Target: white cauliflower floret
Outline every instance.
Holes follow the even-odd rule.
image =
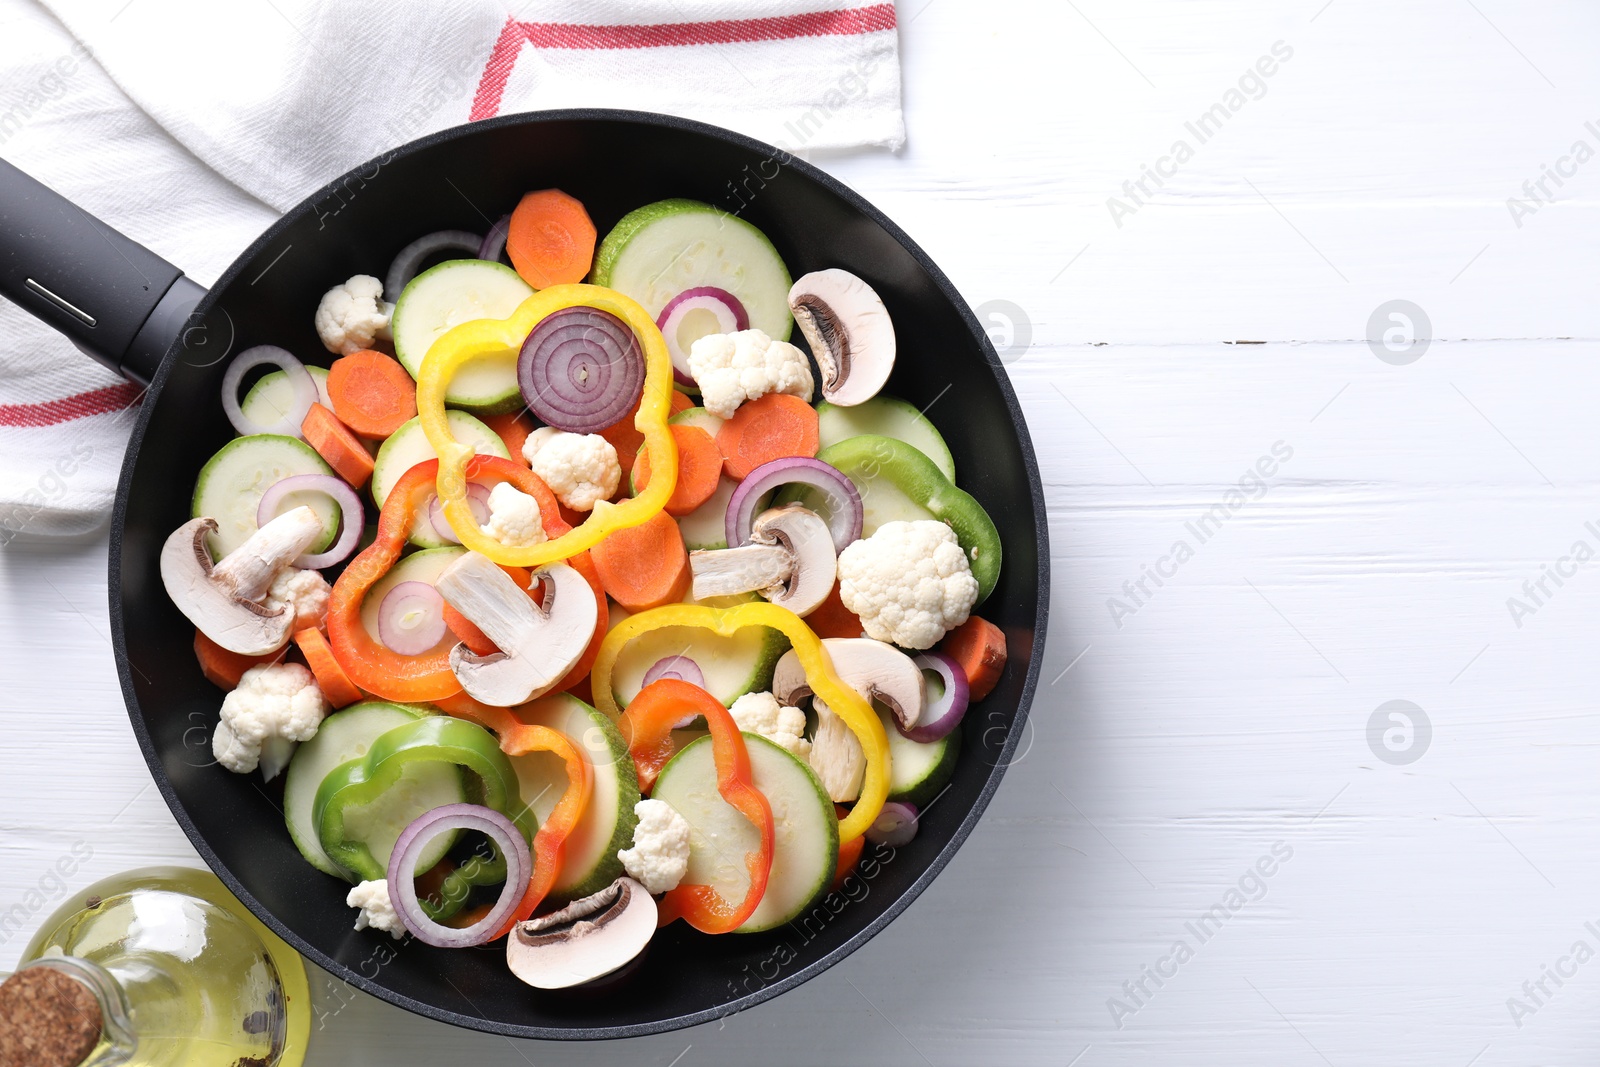
[[[576,511],[590,511],[598,501],[607,500],[616,492],[621,480],[621,468],[615,448],[599,434],[586,435],[557,431],[547,434],[536,430],[524,444],[523,452],[533,471],[546,483],[563,505]]]
[[[681,814],[664,801],[644,798],[633,807],[638,820],[633,836],[633,848],[617,852],[627,874],[642,884],[652,894],[664,893],[676,888],[687,872],[690,849],[690,826]]]
[[[283,607],[295,614],[291,633],[310,628],[324,629],[332,588],[318,571],[287,567],[276,575],[262,604],[268,611]]]
[[[361,909],[355,923],[356,931],[371,928],[387,932],[395,939],[401,939],[407,931],[391,900],[386,880],[364,880],[349,891],[346,900],[348,906]]]
[[[730,418],[741,404],[770,393],[786,393],[810,402],[813,390],[813,379],[805,354],[788,342],[774,341],[761,330],[752,329],[734,333],[710,335],[699,338],[692,344],[688,359],[690,373],[701,390],[702,404],[707,410],[723,419]]]
[[[339,355],[346,355],[371,347],[376,338],[390,338],[390,322],[394,307],[382,300],[383,283],[371,275],[356,275],[324,294],[317,308],[314,319],[316,331],[328,350]]]
[[[329,708],[309,668],[296,663],[275,663],[256,666],[245,671],[237,687],[224,698],[219,723],[213,738],[213,755],[224,767],[237,773],[248,773],[256,769],[261,759],[263,745],[275,739],[290,742],[307,741],[315,735]]]
[[[503,482],[494,486],[488,495],[489,519],[481,528],[483,533],[508,547],[525,547],[538,544],[546,540],[539,504],[534,497],[519,490],[509,482]]]
[[[848,545],[838,558],[839,591],[844,606],[859,617],[868,637],[912,649],[927,649],[936,643],[948,630],[966,621],[977,599],[978,584],[954,532],[942,522],[930,520],[885,522],[871,537]]]
[[[772,741],[804,761],[809,761],[811,743],[803,737],[806,724],[805,713],[798,708],[781,704],[771,692],[754,692],[741,695],[728,710],[741,731],[755,733]]]

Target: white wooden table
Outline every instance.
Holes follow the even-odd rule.
[[[975,835],[936,885],[868,948],[804,988],[717,1025],[608,1047],[519,1043],[447,1029],[361,996],[319,1031],[312,1064],[782,1063],[1143,1065],[1594,1064],[1600,1051],[1600,775],[1594,774],[1600,565],[1561,561],[1600,549],[1600,434],[1596,434],[1600,162],[1562,160],[1579,140],[1600,151],[1600,8],[1581,2],[1485,0],[1214,0],[912,0],[901,8],[909,147],[819,161],[896,217],[976,304],[1009,301],[1032,323],[1010,366],[1035,436],[1049,499],[1054,575],[1052,635],[1027,747]],[[148,862],[193,859],[136,753],[114,679],[100,542],[0,551],[0,660],[7,741],[0,759],[0,907],[21,899],[75,840],[94,848],[81,879]],[[1424,309],[1423,345],[1369,346],[1369,318],[1396,299]],[[1542,179],[1553,203],[1512,213]],[[1412,702],[1404,720],[1373,716],[1393,700]],[[1203,141],[1187,128],[1218,103]],[[12,964],[21,938],[0,946],[0,968]],[[1567,575],[1527,595],[1549,566]]]

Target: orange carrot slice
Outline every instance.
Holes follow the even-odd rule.
[[[600,435],[613,445],[618,455],[623,478],[622,485],[626,486],[634,461],[644,443],[643,435],[635,428],[634,423],[640,406],[636,403],[623,418],[611,426],[599,431]],[[677,414],[694,406],[693,401],[683,393],[673,389],[669,410],[671,414]]]
[[[742,404],[717,432],[717,443],[723,452],[728,475],[741,481],[760,465],[775,459],[798,456],[814,457],[819,447],[818,413],[805,400],[786,394],[772,393]]]
[[[720,482],[724,459],[715,439],[702,428],[685,425],[671,425],[669,429],[678,447],[679,471],[677,484],[665,507],[667,514],[680,517],[690,514],[713,496]],[[647,451],[641,449],[633,463],[635,494],[645,491],[650,478],[650,470]]]
[[[806,624],[821,638],[860,638],[864,632],[860,618],[843,606],[837,582],[824,601],[805,617]]]
[[[343,424],[359,435],[375,439],[390,436],[417,413],[415,384],[410,375],[396,359],[377,351],[360,350],[335,361],[330,368],[327,380],[327,389],[334,413]]]
[[[969,699],[974,702],[984,699],[995,687],[1007,661],[1006,636],[997,626],[977,616],[970,616],[966,622],[947,633],[938,646],[938,650],[956,660],[966,675],[969,683]]]
[[[480,416],[481,421],[502,440],[509,451],[513,460],[524,465],[528,465],[523,455],[522,448],[527,438],[535,427],[530,419],[522,411],[500,415]]]
[[[687,552],[676,521],[664,512],[659,512],[643,524],[613,532],[593,548],[590,553],[604,590],[626,610],[636,612],[681,601],[688,590],[691,577]]]
[[[373,457],[364,444],[328,408],[314,402],[303,421],[301,430],[306,440],[340,477],[358,489],[369,480],[374,470]]]
[[[335,708],[341,708],[362,700],[362,692],[339,665],[326,638],[320,630],[314,627],[309,627],[295,633],[292,638],[304,657],[325,699]]]
[[[543,289],[559,284],[580,282],[590,272],[598,233],[580,201],[557,189],[547,189],[526,194],[511,214],[506,249],[514,269],[532,288]]]
[[[284,657],[287,647],[266,655],[256,656],[242,655],[223,648],[207,637],[203,632],[195,630],[194,649],[204,676],[215,685],[226,690],[236,689],[243,673],[252,667],[279,661]]]

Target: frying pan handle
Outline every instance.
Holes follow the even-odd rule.
[[[148,383],[206,290],[159,256],[6,162],[0,159],[0,294],[68,337],[82,351],[110,369],[142,384]]]

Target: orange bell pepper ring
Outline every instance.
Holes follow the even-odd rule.
[[[682,884],[666,893],[658,907],[658,924],[663,926],[680,917],[696,929],[711,934],[732,932],[745,923],[759,905],[768,883],[775,850],[775,826],[770,803],[754,784],[752,768],[743,736],[726,707],[700,687],[676,679],[664,678],[645,686],[629,704],[618,724],[635,762],[642,790],[648,791],[672,752],[671,732],[675,724],[692,715],[703,715],[709,728],[720,795],[756,827],[760,836],[759,848],[745,854],[750,881],[743,901],[727,901],[712,885]]]

